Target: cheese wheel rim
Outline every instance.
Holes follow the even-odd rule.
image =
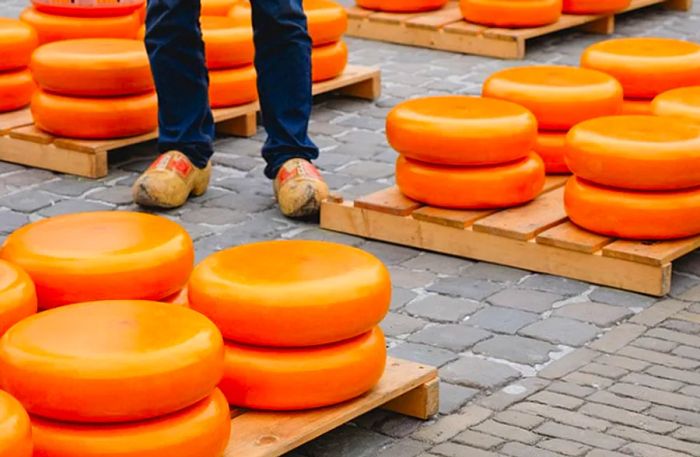
[[[566,152],[566,132],[547,132],[543,131],[538,134],[537,141],[533,149],[540,157],[543,160],[547,174],[569,174],[571,172],[565,160]]]
[[[547,25],[555,22],[561,17],[562,0],[460,0],[460,6],[462,14],[466,21],[486,26],[510,28],[534,27]]]
[[[622,104],[622,108],[619,114],[624,115],[651,115],[654,113],[652,111],[651,100],[625,99]]]
[[[607,0],[603,2],[594,0],[563,0],[562,12],[566,14],[595,14],[612,13],[622,11],[628,8],[631,2],[630,0]]]
[[[4,457],[33,457],[32,433],[29,416],[19,402],[8,393],[0,391],[0,454]]]
[[[31,7],[24,10],[20,15],[20,19],[31,26],[36,30],[40,44],[69,39],[94,38],[113,38],[136,39],[141,22],[138,13],[134,13],[124,16],[120,16],[89,18],[84,18],[46,14]]]
[[[28,274],[19,267],[8,262],[0,259],[0,336],[13,325],[26,317],[27,317],[37,312],[37,299],[36,290],[32,281]]]
[[[254,102],[258,99],[257,82],[257,73],[252,65],[247,67],[221,70],[213,70],[209,72],[210,83],[209,86],[209,100],[212,108],[220,108],[241,105]]]
[[[252,28],[241,26],[233,18],[213,16],[202,16],[200,20],[203,40],[205,44],[205,54],[208,69],[225,69],[252,65],[255,53]]]
[[[344,41],[339,41],[332,44],[315,47],[313,47],[311,56],[312,64],[312,78],[313,82],[320,82],[332,79],[341,75],[344,71],[348,62],[348,47]]]
[[[419,12],[430,11],[439,9],[445,6],[448,2],[448,0],[356,0],[357,5],[362,8],[381,11],[398,13]]]
[[[32,27],[16,19],[0,18],[0,54],[3,58],[0,61],[0,71],[17,70],[22,69],[28,65],[30,60],[31,54],[38,45],[38,36]]]
[[[123,0],[103,1],[95,1],[87,6],[84,1],[80,4],[70,3],[60,0],[32,0],[33,7],[42,12],[48,14],[81,17],[107,17],[128,15],[144,7],[145,5],[145,0]]]
[[[654,115],[661,116],[682,118],[696,122],[700,122],[700,86],[691,86],[689,87],[674,89],[661,94],[656,97],[651,104],[651,110]]]
[[[5,72],[0,72],[0,112],[7,112],[17,110],[30,104],[33,95],[36,90],[36,86],[30,71],[26,69],[22,70]]]
[[[230,11],[238,3],[238,0],[201,0],[201,16],[226,16]]]

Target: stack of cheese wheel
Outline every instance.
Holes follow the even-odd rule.
[[[652,103],[652,114],[659,116],[665,116],[683,118],[700,123],[700,86],[691,86],[683,88],[672,89],[657,96]]]
[[[342,74],[348,63],[348,48],[342,38],[347,29],[347,13],[341,5],[331,0],[303,0],[303,7],[307,17],[309,34],[312,40],[313,47],[312,54],[312,80],[316,82],[332,79]],[[241,0],[230,11],[229,16],[239,24],[252,26],[250,2]]]
[[[40,89],[33,97],[31,107],[36,126],[57,136],[86,139],[107,139],[134,136],[150,132],[157,129],[158,104],[144,43],[136,40],[93,38],[55,42],[39,47],[32,57],[31,68]]]
[[[89,38],[118,38],[135,39],[144,18],[146,0],[82,0],[78,2],[61,0],[32,0],[33,6],[26,9],[20,14],[20,19],[30,25],[37,31],[40,44],[63,40]]]
[[[568,183],[565,195],[565,206],[570,219],[579,226],[604,235],[630,239],[657,240],[680,238],[700,234],[700,124],[682,119],[637,115],[599,117],[579,124],[568,133],[566,159],[575,176]]]
[[[215,325],[203,316],[187,308],[149,301],[97,301],[70,305],[31,316],[12,327],[0,340],[0,388],[13,395],[31,415],[35,456],[88,457],[162,457],[222,456],[228,441],[230,430],[230,413],[225,397],[216,387],[222,377],[224,354],[222,337]]]
[[[514,28],[525,28],[545,26],[558,21],[562,11],[562,0],[460,0],[462,14],[466,21],[477,24],[491,27]]]
[[[622,87],[613,77],[598,71],[580,68],[560,66],[536,66],[534,67],[516,67],[500,71],[488,78],[483,87],[483,96],[515,102],[529,109],[537,117],[539,129],[538,139],[534,149],[544,161],[547,173],[555,174],[569,172],[565,159],[566,134],[571,127],[580,122],[602,116],[618,114],[622,107],[623,95]]]
[[[21,320],[37,311],[37,297],[35,287],[29,275],[22,269],[4,260],[0,260],[0,336],[13,325]]]
[[[194,255],[191,238],[183,228],[168,219],[143,213],[121,211],[84,213],[58,216],[26,225],[8,236],[0,253],[1,258],[23,268],[35,283],[39,308],[46,309],[86,301],[118,299],[134,299],[161,300],[174,294],[185,286],[193,267]]]
[[[562,11],[567,14],[582,15],[605,14],[615,13],[624,10],[629,7],[631,0],[563,0],[563,6]]]
[[[614,76],[621,84],[624,90],[625,102],[623,106],[623,114],[651,114],[651,102],[654,97],[668,90],[700,84],[700,44],[676,39],[644,37],[608,40],[593,45],[586,49],[581,58],[581,66],[599,70]]]
[[[532,151],[537,135],[537,122],[533,114],[522,106],[506,101],[484,98],[461,96],[445,96],[410,100],[396,106],[388,115],[386,129],[389,144],[400,154],[396,167],[396,181],[401,192],[411,199],[433,206],[460,209],[483,209],[516,206],[534,199],[543,189],[545,177],[545,166],[539,156]]]
[[[37,35],[31,27],[17,20],[0,18],[0,68],[0,113],[19,109],[28,105],[36,88],[31,73],[28,68],[31,55],[38,44]]]
[[[32,457],[33,453],[32,434],[30,419],[26,411],[23,407],[17,400],[7,393],[0,391],[0,455],[4,457]]]
[[[408,13],[430,11],[439,9],[445,6],[449,0],[356,0],[357,6],[367,9],[379,11],[403,13]]]
[[[232,405],[263,410],[301,410],[336,404],[359,396],[371,389],[383,375],[386,359],[385,339],[378,325],[388,311],[391,295],[390,275],[379,259],[359,249],[333,243],[314,241],[272,241],[239,246],[213,254],[196,267],[189,284],[190,306],[215,322],[226,338],[224,379],[219,386]]]
[[[201,0],[201,16],[227,16],[231,9],[241,0]]]
[[[206,61],[209,72],[209,96],[211,107],[220,108],[240,105],[252,102],[258,99],[256,81],[257,77],[253,62],[255,53],[252,28],[239,24],[233,18],[214,16],[202,16],[200,20],[205,48]]]

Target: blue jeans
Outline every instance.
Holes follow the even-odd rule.
[[[308,124],[312,105],[311,44],[301,0],[252,0],[252,8],[256,53],[255,62],[263,121],[268,137],[261,152],[267,164],[265,175],[273,179],[284,162],[292,158],[314,159],[318,157],[318,149],[308,136]],[[146,43],[159,100],[159,148],[161,152],[176,149],[187,155],[196,166],[203,168],[212,156],[215,129],[208,99],[208,78],[199,21],[200,0],[148,0]]]

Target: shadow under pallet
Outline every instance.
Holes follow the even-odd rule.
[[[529,40],[567,29],[580,29],[594,33],[609,34],[614,32],[616,14],[598,15],[563,15],[556,23],[542,27],[515,29],[494,28],[477,25],[464,20],[459,7],[459,2],[452,0],[441,10],[419,13],[395,13],[375,12],[357,7],[348,8],[349,25],[347,35],[360,38],[462,53],[510,59],[524,59],[526,52],[526,44]],[[631,6],[617,15],[654,5],[662,4],[671,9],[683,11],[689,11],[692,5],[692,0],[632,0]]]
[[[33,125],[33,121],[29,108],[9,113],[0,114],[0,161],[12,162],[28,166],[92,178],[99,178],[108,175],[108,152],[157,138],[159,132],[155,131],[143,135],[119,139],[95,141],[56,137],[40,130]],[[380,69],[349,65],[341,76],[330,80],[314,84],[313,91],[314,95],[336,91],[344,95],[371,100],[377,99],[381,91]],[[257,114],[260,108],[256,102],[231,108],[214,109],[213,113],[218,133],[244,137],[253,136],[257,130]]]
[[[598,235],[579,228],[568,220],[563,203],[565,176],[547,177],[545,189],[539,197],[527,205],[508,209],[483,211],[453,210],[425,206],[402,195],[395,186],[352,201],[344,201],[340,197],[323,202],[321,213],[321,228],[401,245],[581,280],[596,284],[658,296],[668,294],[671,286],[672,262],[700,247],[700,236],[686,239],[658,242],[646,242],[617,239]]]

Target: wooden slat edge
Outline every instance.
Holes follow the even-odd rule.
[[[438,413],[440,399],[439,390],[440,380],[436,377],[399,397],[383,405],[382,408],[391,411],[408,416],[424,420],[428,419]]]

